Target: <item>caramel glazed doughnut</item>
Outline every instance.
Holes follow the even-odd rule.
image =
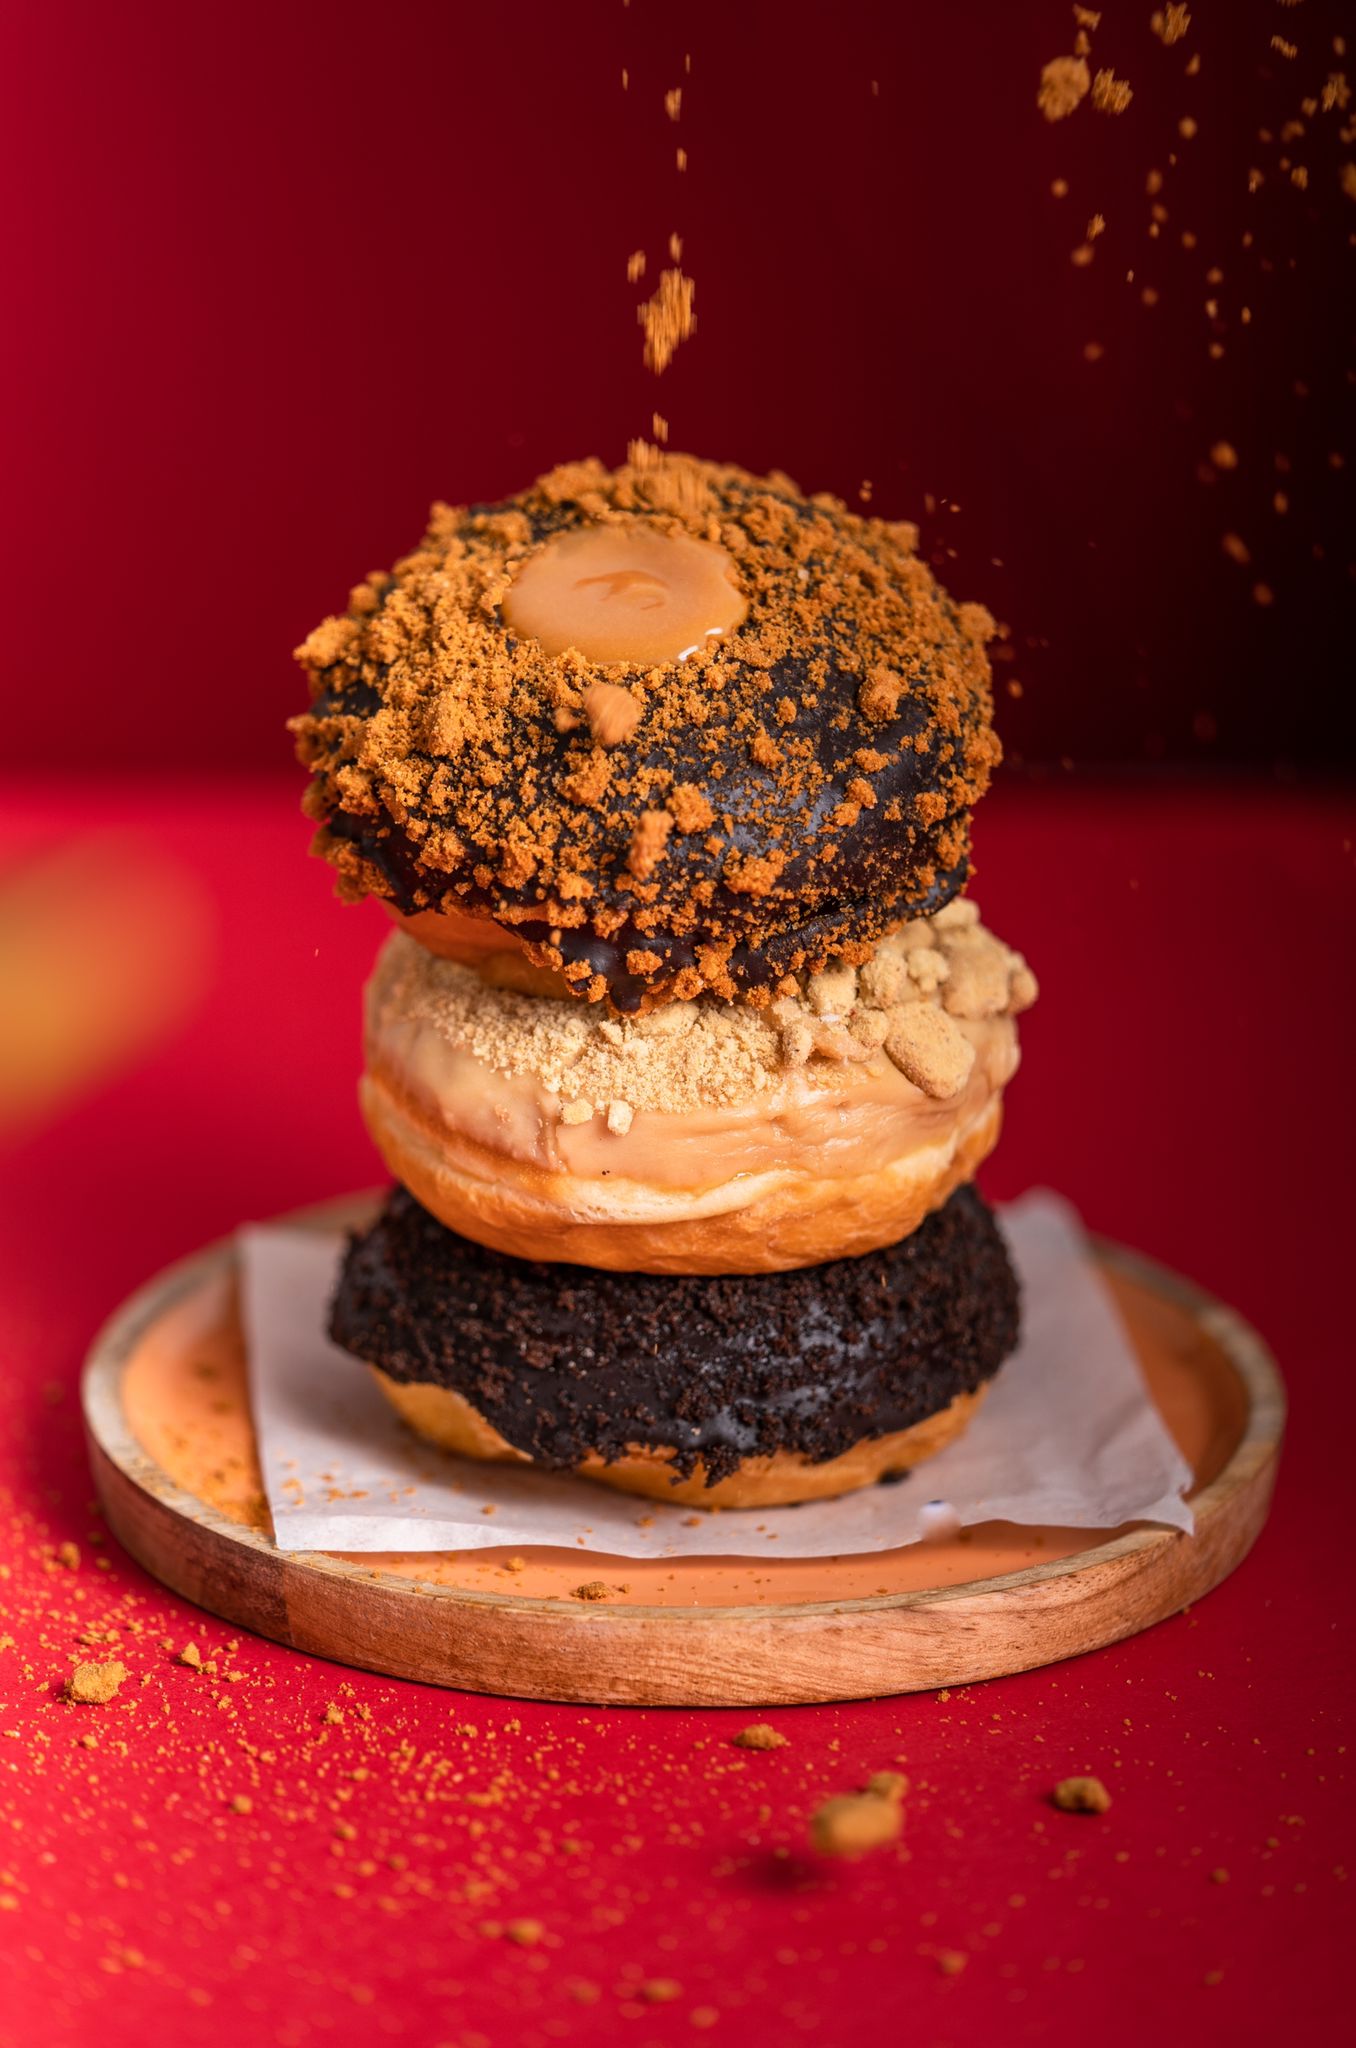
[[[1014,1018],[1036,995],[1026,964],[985,930],[967,898],[969,811],[996,760],[981,607],[954,606],[910,551],[912,532],[736,470],[642,451],[613,474],[590,462],[555,471],[515,501],[465,513],[436,507],[425,542],[389,576],[371,576],[298,652],[313,681],[312,709],[292,724],[313,778],[306,802],[343,896],[378,895],[398,918],[367,991],[363,1114],[404,1194],[350,1254],[334,1324],[415,1429],[467,1455],[563,1464],[616,1486],[707,1506],[765,1505],[837,1493],[920,1461],[961,1427],[1016,1335],[1013,1281],[988,1212],[962,1188],[997,1139],[1003,1089],[1018,1064]],[[839,1276],[868,1254],[892,1307],[866,1323],[879,1356],[871,1402],[838,1384],[741,1381],[742,1422],[727,1442],[669,1344],[638,1347],[643,1328],[716,1327],[703,1302],[789,1331],[790,1304],[818,1330],[844,1314]],[[573,587],[660,582],[692,573],[716,626],[640,660],[594,638],[551,640],[550,607],[528,597],[569,556]],[[551,1294],[608,1308],[610,1393],[587,1413],[625,1419],[623,1436],[573,1417],[567,1440],[528,1429]],[[521,1349],[472,1381],[451,1367],[467,1321],[452,1271],[495,1275],[496,1299],[515,1314]],[[935,1243],[950,1247],[938,1270],[983,1342],[914,1309],[918,1262]],[[771,1419],[828,1405],[836,1426],[789,1434]]]
[[[763,1273],[862,1253],[895,1243],[973,1173],[997,1140],[1003,1090],[1018,1062],[1014,1016],[1035,997],[1028,967],[981,926],[975,905],[963,898],[889,936],[862,969],[837,962],[761,1011],[742,1004],[676,1001],[625,1021],[566,996],[535,996],[501,985],[526,966],[521,954],[485,952],[478,968],[434,956],[404,932],[388,938],[367,992],[363,1116],[388,1168],[444,1226],[515,1257],[655,1273]]]

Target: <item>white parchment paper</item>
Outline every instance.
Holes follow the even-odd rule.
[[[1100,1282],[1073,1211],[1057,1197],[1036,1191],[1004,1210],[1001,1219],[1023,1287],[1023,1339],[964,1437],[905,1479],[818,1504],[709,1513],[637,1499],[576,1479],[453,1458],[418,1440],[397,1418],[361,1364],[329,1343],[323,1332],[341,1250],[339,1237],[273,1226],[250,1226],[241,1232],[243,1304],[253,1411],[276,1542],[283,1551],[424,1551],[538,1545],[638,1558],[686,1555],[849,1555],[891,1548],[988,1520],[1099,1529],[1142,1520],[1191,1530],[1190,1471],[1156,1411],[1109,1297]]]

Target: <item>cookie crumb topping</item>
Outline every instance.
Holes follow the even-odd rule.
[[[965,1088],[976,1054],[961,1024],[1017,1015],[1035,1002],[1038,985],[1024,959],[984,928],[975,904],[964,898],[891,934],[860,968],[838,959],[815,975],[788,979],[769,1007],[701,999],[673,1002],[624,1020],[592,1007],[491,984],[473,969],[432,955],[407,934],[392,935],[369,993],[371,1027],[379,1031],[382,1018],[429,1024],[451,1042],[503,1073],[531,1075],[560,1099],[559,1118],[567,1127],[591,1121],[602,1105],[608,1131],[625,1136],[636,1113],[730,1106],[775,1088],[790,1069],[803,1069],[809,1085],[838,1086],[843,1065],[885,1057],[922,1093],[943,1102]]]

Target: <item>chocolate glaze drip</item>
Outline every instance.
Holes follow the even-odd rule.
[[[973,1188],[965,1187],[901,1243],[885,1251],[790,1272],[742,1276],[655,1276],[520,1261],[483,1248],[443,1228],[398,1187],[373,1226],[351,1240],[329,1324],[334,1341],[398,1381],[435,1383],[460,1393],[514,1446],[548,1469],[572,1469],[592,1452],[614,1460],[634,1445],[674,1448],[674,1473],[689,1476],[699,1461],[710,1484],[736,1471],[744,1459],[785,1450],[822,1463],[866,1439],[911,1427],[990,1379],[1014,1346],[1018,1335],[1018,1287],[993,1215]]]

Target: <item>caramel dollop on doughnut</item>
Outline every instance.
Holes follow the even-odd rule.
[[[684,661],[736,628],[748,610],[726,552],[714,544],[685,535],[668,535],[642,525],[596,525],[560,534],[527,557],[505,596],[501,612],[510,631],[535,638],[548,655],[575,649],[591,662],[651,666]],[[641,714],[633,699],[619,690],[614,701],[622,716],[614,722],[590,714],[593,737],[608,746],[627,736]]]

